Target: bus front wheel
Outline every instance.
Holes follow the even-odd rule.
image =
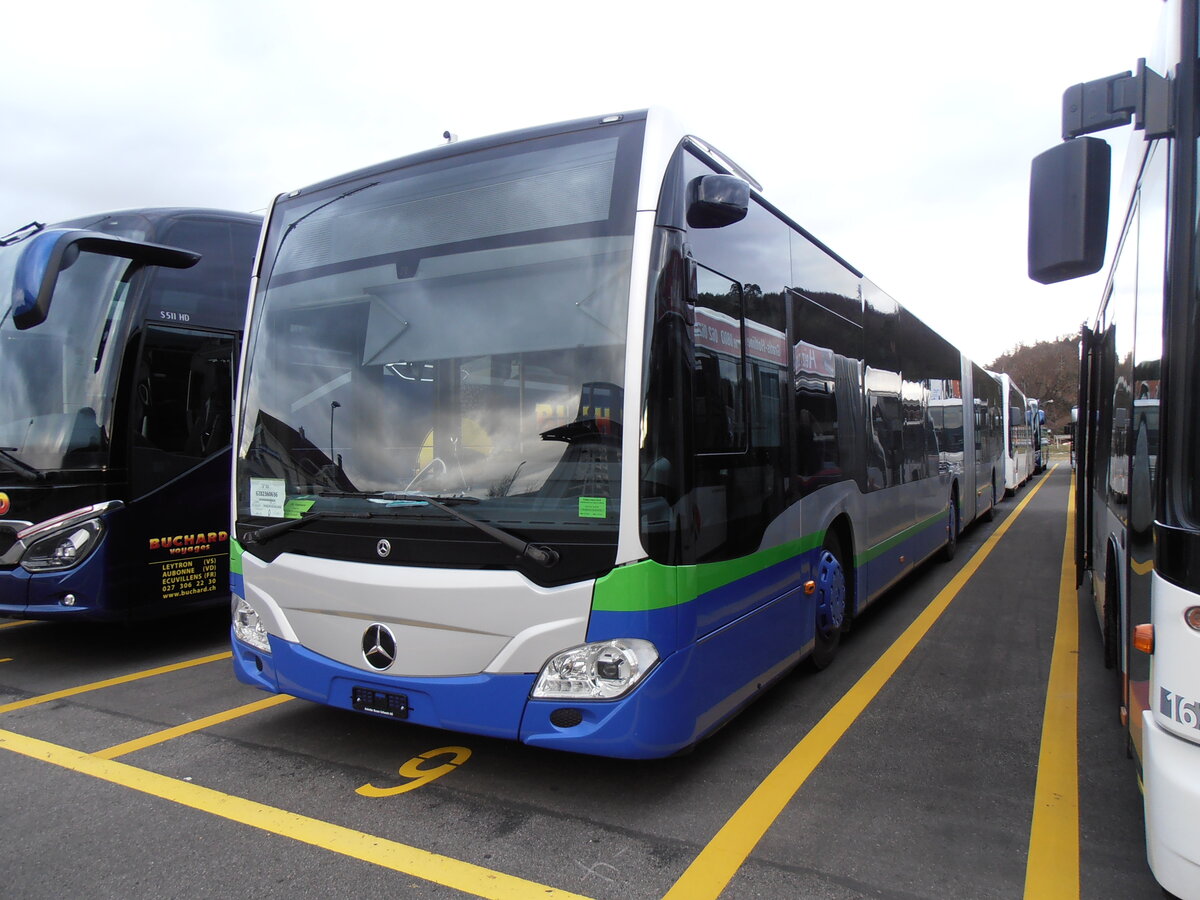
[[[815,618],[814,646],[809,659],[810,667],[818,671],[828,667],[837,653],[846,616],[846,575],[842,562],[842,552],[837,538],[830,534],[821,550],[816,569],[814,598]]]

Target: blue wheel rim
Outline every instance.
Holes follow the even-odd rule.
[[[816,616],[816,626],[822,637],[829,638],[841,627],[845,616],[845,605],[846,593],[844,572],[837,558],[829,550],[823,550],[817,567],[816,588],[817,601]]]

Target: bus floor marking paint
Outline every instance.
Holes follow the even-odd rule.
[[[276,695],[170,728],[166,729],[95,752],[91,755],[104,759],[112,759],[189,734],[266,709],[276,706],[293,699],[287,695]]]
[[[1043,722],[1027,863],[1024,898],[1078,898],[1080,894],[1078,737],[1077,732],[1079,624],[1074,574],[1075,493],[1073,481],[1068,498],[1066,533],[1059,588],[1059,601]]]
[[[0,730],[0,748],[241,824],[491,900],[527,900],[531,895],[556,900],[588,900],[582,895],[564,891],[394,841],[316,819],[125,764],[5,730]]]
[[[1009,516],[1005,518],[975,554],[856,683],[805,736],[758,786],[722,827],[665,895],[663,900],[700,900],[718,897],[772,824],[811,774],[870,704],[995,548],[1001,539],[1045,483],[1057,465],[1045,474]]]
[[[402,764],[398,770],[398,775],[412,780],[404,784],[388,788],[380,788],[368,783],[356,789],[356,793],[368,797],[380,797],[393,796],[413,790],[454,770],[467,761],[471,755],[471,751],[467,748],[459,746],[447,746],[424,752]],[[437,757],[451,755],[450,760],[440,765],[423,769],[422,764]]]
[[[72,688],[68,688],[6,704],[0,706],[0,714],[6,713],[105,688],[177,671],[212,662],[230,659],[233,655],[230,651],[172,664],[100,681]]]

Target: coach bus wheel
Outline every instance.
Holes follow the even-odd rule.
[[[821,550],[815,574],[815,623],[814,646],[808,661],[812,669],[821,670],[830,665],[837,651],[846,614],[846,575],[842,565],[840,543],[830,534]]]

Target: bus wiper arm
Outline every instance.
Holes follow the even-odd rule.
[[[559,553],[551,547],[527,542],[506,531],[462,513],[450,506],[448,501],[478,502],[477,498],[465,496],[451,496],[440,498],[418,493],[387,491],[374,495],[384,499],[425,503],[438,509],[488,535],[503,545],[515,550],[522,558],[528,559],[544,567],[549,568],[557,564],[560,558]]]
[[[0,459],[7,463],[9,468],[22,478],[29,481],[39,482],[45,480],[45,474],[37,468],[26,463],[15,456],[10,452],[18,448],[0,448]]]
[[[386,491],[319,491],[318,497],[378,499],[397,501],[425,502],[431,499],[446,503],[452,502],[471,503],[480,503],[480,498],[464,494],[432,495],[421,493]]]
[[[430,496],[389,491],[372,495],[391,500],[411,501],[428,504],[473,527],[515,551],[521,556],[547,568],[554,566],[561,557],[552,547],[527,542],[508,532],[464,514],[441,500]],[[297,519],[290,519],[243,533],[242,541],[247,544],[259,544],[313,521],[320,519],[364,519],[392,517],[387,514],[371,512],[344,512],[323,511],[307,514]],[[341,496],[340,492],[325,492],[320,496]],[[449,497],[445,500],[475,500],[475,498]],[[345,496],[373,496],[368,494],[345,494]]]
[[[404,494],[388,492],[387,497],[402,500],[422,501],[441,510],[488,535],[500,543],[514,550],[522,557],[530,560],[546,568],[552,568],[560,559],[558,552],[551,547],[527,542],[506,531],[462,513],[438,499],[418,494]]]
[[[320,519],[367,519],[375,516],[371,513],[365,512],[361,513],[345,512],[322,511],[307,514],[299,518],[289,519],[245,532],[241,539],[244,544],[259,544],[299,527]]]

